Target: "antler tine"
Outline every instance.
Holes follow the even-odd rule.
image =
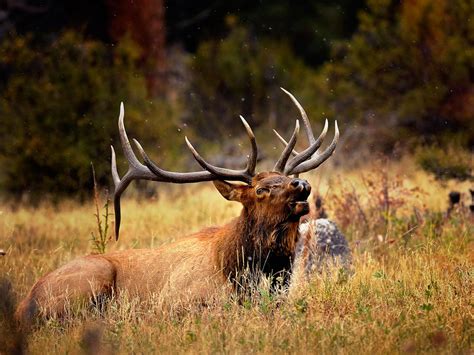
[[[115,151],[112,145],[111,148],[111,168],[113,180],[115,188],[114,195],[115,225],[115,234],[116,240],[118,240],[121,220],[121,212],[120,199],[121,195],[132,181],[138,179],[143,179],[147,180],[160,181],[161,179],[155,175],[145,166],[138,161],[131,147],[124,125],[124,106],[122,101],[121,103],[118,124],[120,138],[124,154],[129,164],[128,172],[120,179],[117,168]]]
[[[115,151],[112,145],[111,146],[111,169],[115,190],[120,183],[120,179],[117,168],[116,160],[116,156]]]
[[[245,128],[252,147],[251,153],[249,156],[246,168],[242,170],[235,170],[218,167],[207,162],[196,150],[187,137],[185,137],[186,144],[199,164],[214,176],[214,180],[221,179],[228,180],[241,181],[247,183],[251,183],[252,179],[255,174],[255,169],[258,156],[258,150],[254,134],[250,127],[244,118],[240,116],[242,122]]]
[[[334,137],[331,143],[321,154],[316,154],[312,159],[302,162],[287,174],[299,174],[314,169],[318,167],[328,159],[333,153],[336,147],[337,143],[339,139],[339,131],[337,121],[335,121],[335,132]]]
[[[300,112],[305,130],[310,146],[299,155],[295,156],[290,162],[285,171],[290,171],[296,167],[300,163],[310,158],[317,150],[321,145],[324,139],[327,132],[328,126],[328,122],[326,118],[324,128],[317,140],[315,138],[311,126],[310,122],[306,113],[303,107],[298,101],[293,94],[281,87],[281,89],[284,93],[288,95],[295,105],[296,105]]]
[[[314,144],[316,140],[312,131],[311,127],[310,122],[306,113],[302,106],[292,94],[284,88],[280,87],[281,90],[290,97],[290,98],[297,107],[299,110],[301,115],[308,140],[310,144],[310,145]]]
[[[303,161],[307,159],[319,148],[321,144],[324,139],[328,129],[328,121],[326,118],[325,123],[323,130],[320,135],[313,144],[313,145],[309,147],[304,151],[300,154],[304,154],[301,161]],[[273,131],[277,137],[284,146],[288,146],[288,143],[274,128]],[[300,153],[294,149],[292,151],[292,156],[296,156]]]
[[[238,116],[240,117],[241,121],[245,128],[251,144],[251,153],[248,157],[248,161],[246,169],[249,174],[249,175],[254,176],[257,163],[258,155],[258,149],[255,136],[250,126],[247,121],[246,121],[242,115]]]
[[[274,128],[273,131],[277,137],[284,146],[287,146],[288,144],[288,143]],[[299,154],[294,148],[292,151],[292,155],[295,156],[298,154]]]
[[[297,136],[299,132],[299,120],[296,120],[295,128],[287,146],[284,149],[282,153],[274,167],[273,170],[279,172],[283,172],[285,169],[286,164],[288,159],[292,152],[297,140]]]
[[[297,175],[303,172],[316,168],[331,156],[335,149],[339,136],[338,126],[336,120],[335,135],[333,141],[324,152],[313,157],[312,157],[320,147],[327,133],[328,127],[328,121],[326,118],[324,127],[319,137],[315,140],[308,117],[302,106],[292,94],[285,89],[281,88],[283,92],[287,94],[300,111],[303,121],[305,129],[310,145],[307,149],[300,153],[293,151],[294,158],[289,163],[283,172],[287,175],[293,174]],[[274,132],[283,144],[287,145],[288,144],[275,130]]]
[[[312,157],[312,156],[320,147],[327,133],[328,129],[328,120],[326,119],[323,129],[321,133],[317,139],[306,149],[300,153],[290,160],[285,170],[285,174],[289,174],[296,166]]]

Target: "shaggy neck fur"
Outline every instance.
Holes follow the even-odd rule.
[[[226,277],[230,277],[231,280],[236,281],[240,273],[246,269],[249,269],[253,273],[260,271],[267,275],[271,274],[275,275],[289,270],[293,258],[298,235],[298,219],[294,220],[278,220],[278,218],[259,217],[254,212],[244,208],[240,216],[229,224],[227,227],[229,231],[222,240],[217,251],[221,265]]]

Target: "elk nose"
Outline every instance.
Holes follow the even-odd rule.
[[[299,192],[303,192],[303,191],[307,193],[308,196],[311,191],[311,185],[305,180],[297,178],[296,178],[291,181],[290,185],[297,190],[301,191]]]

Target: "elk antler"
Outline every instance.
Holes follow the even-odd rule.
[[[114,196],[115,224],[115,230],[116,240],[118,239],[121,219],[121,213],[120,198],[123,191],[127,188],[131,181],[139,179],[158,181],[161,179],[154,174],[145,166],[139,162],[134,153],[130,144],[124,125],[124,108],[123,101],[120,105],[120,111],[118,124],[120,139],[124,154],[129,164],[128,170],[121,180],[117,171],[116,156],[113,146],[111,146],[111,167],[112,175],[115,187]]]
[[[240,116],[242,122],[245,128],[252,147],[251,153],[248,158],[247,167],[243,170],[233,170],[216,167],[206,162],[196,151],[187,138],[186,141],[198,163],[207,170],[202,171],[179,173],[169,171],[162,169],[150,159],[140,144],[136,139],[133,140],[144,160],[145,166],[140,162],[135,155],[132,148],[124,126],[124,110],[123,103],[121,103],[118,124],[120,139],[124,154],[129,164],[128,172],[120,179],[117,169],[116,160],[116,155],[113,146],[111,146],[112,157],[111,162],[112,175],[115,187],[114,198],[115,222],[115,230],[116,240],[118,240],[121,220],[121,212],[120,199],[121,195],[133,180],[147,180],[176,183],[192,183],[204,181],[221,180],[241,181],[246,183],[250,183],[255,173],[258,152],[255,137],[250,127],[244,118]]]
[[[274,132],[280,140],[286,147],[285,149],[291,146],[291,151],[294,156],[284,168],[283,172],[287,175],[295,174],[296,175],[317,168],[332,155],[336,147],[339,137],[339,131],[337,121],[335,121],[335,135],[330,145],[321,153],[316,153],[325,138],[328,128],[328,122],[326,118],[324,127],[319,137],[315,140],[307,114],[301,105],[293,95],[285,89],[281,88],[291,99],[300,111],[302,117],[303,123],[310,146],[300,153],[293,149],[295,144],[291,145],[292,136],[288,142],[274,129]]]
[[[162,169],[150,159],[139,143],[135,139],[135,142],[144,160],[145,165],[155,174],[166,182],[183,183],[216,180],[221,180],[240,181],[249,184],[254,176],[258,154],[258,150],[254,134],[250,127],[244,118],[240,116],[241,121],[245,128],[252,147],[251,153],[248,157],[247,165],[245,169],[241,170],[234,170],[218,167],[211,164],[204,160],[192,145],[187,137],[184,137],[188,147],[191,151],[197,162],[206,170],[192,173],[184,173],[168,172]]]
[[[300,121],[296,120],[295,128],[291,137],[277,162],[274,167],[274,170],[283,173],[288,159],[290,156],[294,147],[295,147],[297,139],[297,136],[299,132],[299,122]]]
[[[118,240],[121,218],[120,199],[121,195],[133,180],[147,180],[177,183],[192,183],[204,181],[221,180],[239,181],[250,184],[255,174],[258,152],[255,136],[252,130],[244,118],[240,116],[241,121],[244,126],[251,145],[251,150],[245,169],[239,170],[233,170],[215,166],[207,162],[196,150],[186,136],[185,140],[187,145],[196,160],[205,170],[201,171],[180,173],[164,170],[151,160],[137,140],[133,140],[143,159],[145,164],[140,163],[133,151],[124,126],[124,110],[123,103],[121,103],[118,123],[120,138],[124,154],[129,164],[128,172],[120,179],[117,169],[115,150],[111,147],[112,155],[111,168],[115,187],[114,198],[115,220],[115,235]],[[328,148],[321,153],[316,153],[325,137],[328,126],[327,119],[323,130],[319,137],[315,139],[307,116],[304,110],[293,95],[286,90],[282,89],[292,100],[300,111],[306,133],[310,146],[300,153],[296,152],[294,149],[299,131],[299,121],[296,122],[294,131],[288,143],[275,131],[278,137],[286,146],[276,164],[274,170],[288,175],[301,173],[315,168],[322,164],[334,151],[339,137],[339,133],[336,120],[334,139]],[[288,162],[292,153],[294,157]]]
[[[179,182],[172,179],[173,172],[164,171],[161,176],[152,171],[138,160],[134,153],[124,126],[124,106],[121,102],[118,124],[120,139],[124,154],[128,162],[129,166],[128,170],[124,176],[120,178],[117,170],[116,159],[116,155],[113,146],[111,146],[111,167],[112,175],[115,187],[114,196],[115,224],[115,232],[116,240],[118,240],[121,220],[121,210],[120,199],[121,195],[133,180],[143,180]],[[183,173],[179,175],[182,179],[186,178],[188,182],[209,181],[214,179],[214,176],[208,172],[200,172],[196,173]],[[140,151],[141,147],[138,142],[134,140]]]

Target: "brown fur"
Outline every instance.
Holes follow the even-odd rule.
[[[307,198],[311,189],[307,181],[304,189],[290,185],[296,180],[274,172],[257,174],[250,185],[236,185],[221,181],[214,181],[215,186],[226,199],[241,202],[243,206],[240,216],[223,226],[207,228],[175,243],[157,249],[129,250],[82,257],[72,261],[40,279],[19,306],[16,313],[17,319],[26,324],[37,315],[47,316],[64,314],[68,307],[70,301],[88,301],[98,296],[110,296],[113,292],[118,294],[125,292],[132,296],[147,297],[152,294],[171,296],[175,300],[181,299],[201,301],[207,299],[220,290],[237,282],[241,271],[248,268],[252,271],[262,271],[267,274],[283,272],[289,270],[294,255],[300,217],[308,212]]]

